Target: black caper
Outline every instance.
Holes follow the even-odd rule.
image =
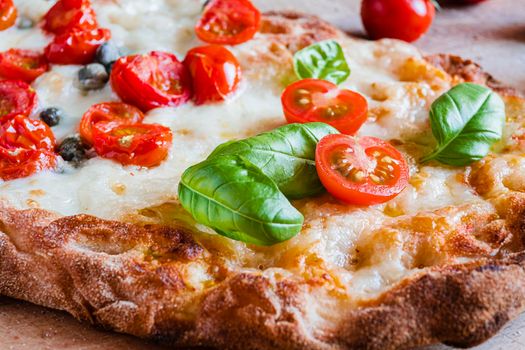
[[[106,69],[109,74],[113,65],[115,61],[119,59],[122,55],[118,47],[117,47],[113,42],[109,41],[99,46],[96,52],[96,62],[102,64]]]
[[[17,21],[17,28],[22,29],[28,29],[33,28],[35,24],[33,20],[31,18],[24,16],[19,16],[19,17]]]
[[[60,120],[63,115],[63,111],[59,109],[54,107],[44,109],[39,116],[41,120],[51,127],[59,124]]]
[[[104,66],[98,63],[93,63],[85,66],[78,71],[78,87],[82,90],[86,91],[93,90],[98,90],[103,88],[109,79],[109,76]]]
[[[86,151],[84,146],[79,136],[71,136],[64,139],[58,147],[57,151],[59,154],[65,161],[73,163],[73,165],[78,166],[86,157]]]

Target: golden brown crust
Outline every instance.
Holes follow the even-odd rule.
[[[378,298],[341,310],[340,304],[324,304],[323,291],[307,283],[289,278],[276,279],[260,272],[248,271],[229,274],[219,268],[212,255],[182,228],[146,226],[107,221],[84,215],[61,218],[49,212],[35,209],[23,211],[0,207],[0,294],[67,311],[77,318],[111,329],[178,345],[207,346],[234,349],[386,349],[405,348],[439,342],[461,346],[476,345],[491,336],[525,307],[525,253],[501,250],[493,258],[480,258],[475,262],[421,269]],[[499,218],[486,217],[487,226],[470,233],[489,244],[477,247],[474,240],[456,242],[457,249],[491,255],[494,247],[521,241],[518,251],[522,251],[525,235],[525,196],[514,193],[502,199],[506,212]],[[263,22],[263,32],[275,35],[289,50],[294,51],[314,41],[338,35],[338,31],[314,17],[304,17],[291,13],[270,13]],[[493,84],[493,80],[476,65],[450,56],[441,55],[428,59],[459,79]],[[187,276],[192,274],[191,266],[203,266],[213,286],[205,288],[189,284]],[[312,309],[334,308],[333,317],[318,318]],[[304,28],[305,37],[293,38],[293,26]],[[499,89],[504,94],[511,90]]]

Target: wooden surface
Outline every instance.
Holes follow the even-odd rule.
[[[430,53],[444,52],[458,54],[479,61],[486,69],[499,79],[525,92],[525,0],[491,0],[479,6],[463,8],[448,8],[439,13],[430,32],[416,44],[424,51]],[[100,350],[104,349],[121,350],[159,350],[164,348],[127,336],[104,332],[77,322],[67,314],[0,297],[0,349],[24,350],[29,349],[73,349]],[[315,13],[355,35],[363,35],[359,17],[359,0],[253,0],[263,9],[291,9]],[[525,314],[510,323],[495,337],[475,349],[480,350],[517,350],[525,349]],[[450,349],[443,346],[425,348],[425,350]]]

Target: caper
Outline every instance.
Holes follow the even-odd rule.
[[[63,111],[62,110],[55,107],[51,107],[45,109],[41,112],[39,116],[42,121],[46,123],[50,127],[58,125],[63,115]]]
[[[110,78],[104,66],[98,63],[93,63],[85,66],[78,71],[78,88],[85,91],[96,90],[102,89]]]
[[[118,47],[117,47],[113,42],[109,41],[99,46],[96,52],[96,62],[97,62],[103,65],[108,73],[110,72],[112,67],[116,60],[118,60],[122,55]]]
[[[71,136],[64,139],[58,147],[57,152],[65,161],[73,163],[74,166],[78,166],[86,157],[86,151],[84,146],[79,136]]]
[[[31,18],[24,16],[19,16],[19,17],[16,24],[18,29],[28,29],[33,28],[35,24],[33,20]]]

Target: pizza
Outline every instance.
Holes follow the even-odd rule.
[[[179,346],[205,346],[234,349],[398,349],[440,343],[469,347],[488,339],[525,307],[524,239],[525,219],[525,101],[518,92],[499,83],[473,62],[449,55],[425,56],[409,43],[390,39],[371,41],[350,37],[316,17],[290,12],[262,13],[247,0],[109,0],[3,1],[0,5],[0,294],[71,313],[76,318],[108,329]]]

